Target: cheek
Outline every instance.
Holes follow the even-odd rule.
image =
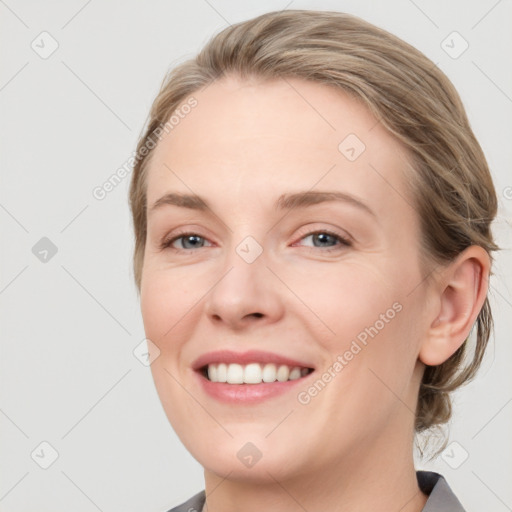
[[[308,311],[309,325],[318,343],[322,345],[327,359],[326,369],[335,361],[342,357],[343,369],[334,387],[344,387],[357,382],[359,390],[356,395],[369,386],[368,396],[378,396],[385,391],[369,369],[394,386],[401,387],[413,370],[416,358],[416,343],[414,339],[414,319],[416,315],[415,306],[406,295],[410,292],[407,276],[408,268],[388,261],[383,256],[378,264],[374,261],[362,262],[348,259],[335,270],[329,264],[323,269],[313,266],[303,274],[308,279],[296,277],[293,288],[314,313],[315,317]],[[319,334],[325,328],[325,335]]]
[[[179,383],[183,380],[179,365],[185,342],[190,336],[191,323],[187,321],[191,319],[194,313],[193,306],[197,301],[197,294],[190,291],[195,290],[193,272],[188,271],[185,278],[185,271],[180,278],[180,273],[172,270],[163,271],[147,265],[141,285],[140,302],[145,334],[159,349],[159,355],[152,363],[150,367],[157,392],[166,414],[171,424],[180,429],[182,424],[186,425],[190,416],[190,398]]]
[[[294,277],[293,288],[306,305],[310,307],[337,338],[347,339],[355,336],[366,327],[373,324],[399,299],[400,293],[399,283],[390,278],[387,271],[369,262],[357,262],[354,257],[353,261],[345,261],[339,265],[312,265]]]
[[[146,335],[159,346],[164,337],[169,336],[180,327],[180,322],[192,307],[197,298],[197,293],[194,293],[195,287],[194,273],[189,271],[186,277],[180,277],[178,272],[153,270],[149,266],[145,270],[141,284],[140,304]]]

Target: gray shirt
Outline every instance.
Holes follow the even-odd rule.
[[[443,476],[435,472],[423,471],[417,471],[416,473],[419,486],[422,492],[429,496],[422,512],[465,512],[462,506],[448,485]],[[187,501],[176,507],[169,510],[168,512],[201,512],[205,501],[205,490],[202,490]]]

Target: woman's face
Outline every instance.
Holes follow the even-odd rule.
[[[426,321],[426,290],[419,267],[419,221],[405,187],[406,154],[401,145],[355,100],[324,85],[293,79],[262,83],[227,77],[193,95],[197,103],[158,144],[152,156],[147,183],[148,228],[141,287],[141,306],[146,335],[161,351],[151,366],[156,387],[169,421],[189,451],[208,470],[232,478],[283,479],[327,467],[340,467],[340,461],[360,461],[373,452],[396,454],[396,445],[412,439],[415,406],[422,365],[417,360]],[[204,201],[177,201],[167,194],[199,196]],[[202,369],[209,361],[212,379],[229,379],[224,383],[208,381]]]

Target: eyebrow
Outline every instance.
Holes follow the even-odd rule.
[[[294,208],[302,208],[326,202],[343,202],[354,206],[376,218],[375,212],[366,204],[357,198],[349,194],[343,192],[321,191],[302,191],[304,192],[291,193],[280,195],[273,207],[278,210],[290,210]],[[168,193],[161,197],[151,206],[149,211],[152,212],[160,208],[165,205],[172,205],[184,208],[202,211],[211,210],[210,206],[206,200],[199,196],[194,194],[172,193]]]

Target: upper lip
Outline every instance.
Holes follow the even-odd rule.
[[[224,363],[228,364],[233,363],[244,365],[251,363],[271,363],[296,367],[313,368],[311,364],[288,357],[280,355],[275,353],[257,350],[251,350],[243,352],[237,352],[229,350],[220,350],[203,354],[193,362],[192,366],[194,370],[198,370],[210,364]]]

